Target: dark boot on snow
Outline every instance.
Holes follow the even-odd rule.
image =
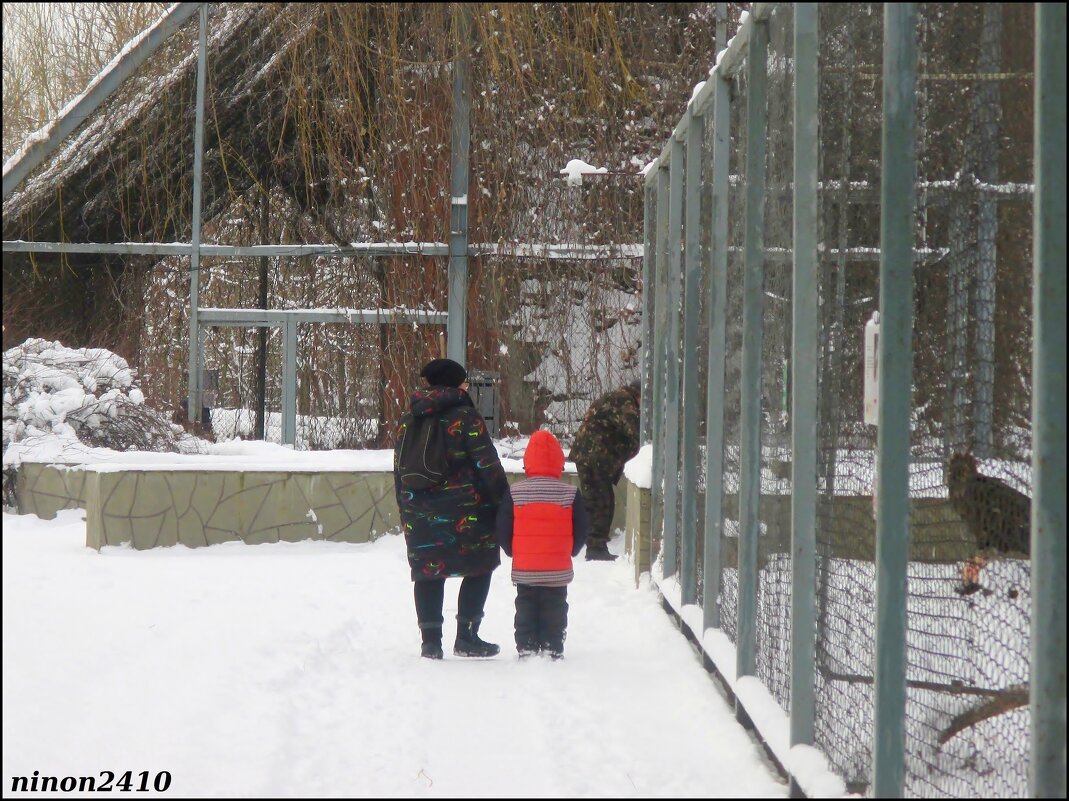
[[[471,620],[463,618],[458,615],[457,620],[458,625],[456,641],[454,647],[454,654],[458,656],[471,657],[491,657],[497,655],[500,651],[500,647],[495,644],[486,642],[478,637],[478,631],[481,621],[481,617]]]
[[[444,655],[442,645],[442,625],[440,624],[429,624],[420,626],[422,634],[423,642],[421,650],[421,656],[425,658],[441,660]]]
[[[588,544],[586,548],[586,561],[612,561],[616,560],[617,556],[611,553],[605,544]]]

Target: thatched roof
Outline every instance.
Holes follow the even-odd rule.
[[[190,241],[191,231],[196,87],[199,20],[196,14],[173,35],[12,192],[3,205],[3,239],[86,243]],[[324,4],[225,4],[210,4],[207,66],[209,86],[204,132],[202,220],[210,221],[253,185],[306,187],[316,180],[306,172],[316,164],[290,158],[295,128],[288,120],[286,72],[300,44],[316,34],[327,8]],[[133,265],[144,267],[156,260],[149,257],[4,253],[4,348],[29,336],[63,337],[85,345],[94,340],[120,348],[127,334],[114,335],[122,326],[113,307],[135,297],[122,297],[120,275]]]
[[[198,17],[192,17],[133,76],[125,81],[3,204],[4,239],[81,242],[188,240],[191,208],[197,61]],[[208,71],[215,91],[210,94],[205,123],[203,217],[208,220],[253,181],[265,181],[270,162],[263,154],[284,152],[286,135],[284,82],[278,78],[290,50],[313,29],[324,8],[319,4],[268,5],[228,3],[209,6]],[[225,132],[225,147],[220,158],[220,132]]]

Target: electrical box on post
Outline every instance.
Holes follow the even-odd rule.
[[[469,386],[468,392],[476,408],[484,418],[488,432],[492,438],[498,435],[498,406],[497,387],[499,379],[499,374],[495,372],[481,371],[469,371],[467,375]]]
[[[864,339],[864,423],[874,425],[878,424],[879,363],[879,311],[875,311],[865,326]]]

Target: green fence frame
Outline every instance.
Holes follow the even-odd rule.
[[[651,529],[663,581],[675,575],[678,559],[682,604],[695,604],[698,559],[704,564],[703,626],[707,630],[720,628],[720,532],[723,507],[723,416],[728,213],[745,213],[745,250],[742,393],[737,677],[753,675],[761,450],[760,433],[763,237],[768,21],[779,4],[757,3],[723,51],[646,175],[645,198],[657,208],[645,218],[645,307],[651,315],[643,384],[653,390],[644,406],[643,440],[654,447]],[[876,647],[872,792],[894,798],[903,795],[906,688],[906,573],[909,536],[909,484],[912,353],[913,220],[916,166],[917,11],[914,4],[885,4],[884,31],[880,295],[881,314],[877,500]],[[1033,429],[1031,793],[1040,796],[1065,796],[1065,481],[1065,6],[1037,3],[1035,135]],[[814,743],[816,461],[818,296],[817,287],[818,3],[794,4],[794,145],[792,461],[791,529],[792,593],[790,745]],[[729,209],[730,78],[741,69],[747,69],[747,185],[743,209]],[[699,534],[695,482],[699,433],[699,293],[706,292],[705,529]],[[702,200],[702,163],[710,154],[709,196]],[[712,136],[705,136],[704,114],[712,114]],[[739,701],[736,714],[746,722],[749,717]],[[702,254],[702,235],[709,234],[710,247]]]

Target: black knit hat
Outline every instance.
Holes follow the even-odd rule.
[[[449,359],[435,359],[424,366],[419,375],[427,379],[429,385],[438,386],[459,387],[466,379],[466,370],[461,364]]]

